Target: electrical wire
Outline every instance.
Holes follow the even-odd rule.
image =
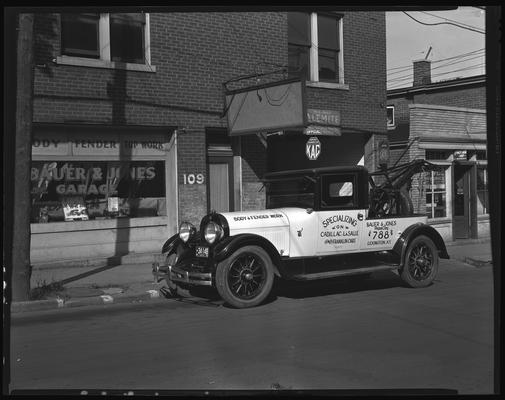
[[[450,22],[430,23],[426,23],[418,20],[407,13],[407,12],[403,11],[401,12],[403,13],[416,22],[420,24],[428,26],[443,25],[451,25],[464,29],[471,31],[477,32],[478,33],[485,34],[485,31],[482,31],[466,27],[456,24]]]
[[[481,52],[485,51],[485,47],[480,49],[476,50],[470,52],[464,53],[454,56],[437,60],[430,62],[433,64],[444,61],[454,59],[461,58],[472,54]],[[412,68],[412,64],[408,65],[396,67],[395,67],[387,69],[387,72],[390,71],[402,69],[403,70],[408,70],[406,69]]]
[[[479,68],[485,67],[485,63],[480,63],[482,64],[478,64],[464,68],[459,69],[446,72],[444,72],[432,75],[432,77],[435,77],[450,74],[450,73],[466,71],[474,69]],[[406,84],[401,82],[396,82],[387,89],[388,90],[393,90],[402,87],[410,87],[408,86],[403,86]],[[456,79],[460,79],[458,78],[453,78]]]
[[[451,22],[459,24],[459,25],[474,29],[483,30],[483,28],[476,27],[471,25],[467,24],[457,21],[453,20],[443,17],[434,14],[428,13],[430,12],[421,11],[421,13],[441,19]]]
[[[441,68],[446,68],[453,65],[464,62],[467,62],[476,59],[482,58],[483,56],[484,55],[479,55],[481,56],[478,56],[462,60],[455,61],[448,63],[439,65],[435,67],[431,68],[431,71]],[[413,73],[409,73],[409,74],[403,76],[397,77],[391,78],[393,79],[388,79],[387,82],[394,82],[406,80],[413,77]]]

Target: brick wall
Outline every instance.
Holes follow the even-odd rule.
[[[188,129],[178,137],[179,215],[181,219],[197,220],[206,212],[206,185],[183,185],[182,174],[206,173],[205,127],[226,127],[226,118],[220,118],[223,107],[222,83],[238,75],[249,74],[261,68],[260,62],[287,65],[287,33],[285,12],[207,13],[150,13],[151,64],[156,67],[156,72],[127,71],[56,64],[52,62],[60,53],[60,23],[58,14],[37,14],[35,23],[36,39],[36,61],[34,99],[34,121],[55,123],[74,122],[88,124],[105,124],[184,127]],[[244,160],[244,182],[252,182],[262,175],[264,162],[263,148],[253,138],[241,149]]]
[[[389,136],[391,141],[406,141],[409,135],[409,122],[410,116],[409,105],[414,104],[423,104],[486,110],[486,92],[485,83],[478,84],[471,84],[463,86],[419,92],[409,93],[388,96],[387,104],[395,106],[395,121],[396,129],[389,131]]]
[[[355,12],[343,14],[343,33],[344,83],[349,86],[349,90],[335,90],[307,87],[307,108],[341,110],[342,124],[344,130],[352,131],[356,130],[371,133],[386,133],[386,49],[385,12]]]
[[[287,65],[287,17],[285,12],[207,12],[203,13],[150,13],[150,33],[151,63],[157,71],[130,71],[56,64],[52,61],[61,55],[59,14],[47,13],[37,14],[35,21],[36,43],[36,58],[34,100],[34,122],[132,125],[188,128],[178,136],[178,166],[180,218],[193,220],[206,211],[206,185],[183,185],[182,174],[206,173],[205,127],[226,127],[226,118],[220,118],[223,107],[222,83],[234,77],[264,70],[266,63]],[[344,78],[349,90],[335,90],[307,87],[307,105],[311,108],[341,110],[343,128],[351,132],[384,133],[386,121],[386,69],[385,12],[356,12],[343,14]],[[255,136],[243,138],[241,150],[242,154],[243,209],[262,208],[264,204],[264,192],[258,192],[258,179],[265,173],[266,149]]]
[[[411,137],[420,136],[442,136],[447,137],[449,141],[451,135],[464,135],[473,132],[477,132],[482,133],[486,131],[486,114],[484,110],[480,110],[450,107],[427,105],[415,104],[410,106],[411,112],[410,133]]]

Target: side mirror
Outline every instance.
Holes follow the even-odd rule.
[[[312,208],[307,208],[306,211],[309,215],[310,214],[314,211]]]

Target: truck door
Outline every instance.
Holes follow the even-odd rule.
[[[321,209],[318,213],[318,227],[316,235],[316,251],[317,255],[322,255],[333,254],[341,252],[353,252],[359,250],[360,242],[359,238],[365,213],[365,210],[357,208],[358,201],[357,178],[356,174],[350,173],[340,173],[338,174],[329,174],[321,176]]]

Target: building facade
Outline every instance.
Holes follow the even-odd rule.
[[[265,200],[260,181],[264,173],[280,165],[269,165],[268,158],[276,152],[301,151],[304,157],[308,135],[302,131],[284,132],[272,136],[262,132],[240,136],[230,136],[225,112],[223,83],[236,77],[257,73],[283,66],[282,79],[298,74],[303,76],[307,105],[313,115],[338,114],[337,133],[321,136],[323,154],[333,154],[329,162],[362,162],[374,168],[376,140],[386,134],[385,41],[385,16],[383,12],[328,13],[248,12],[174,13],[35,14],[35,80],[31,178],[32,182],[31,260],[34,264],[116,257],[132,253],[158,253],[164,240],[176,232],[180,222],[186,220],[198,225],[201,217],[211,210],[226,211],[264,208]]]
[[[443,170],[418,174],[413,178],[410,189],[415,211],[427,215],[429,223],[437,229],[446,240],[484,237],[489,236],[489,214],[486,139],[486,76],[478,76],[431,83],[430,63],[427,59],[414,62],[414,82],[412,87],[392,90],[388,90],[388,127],[390,147],[390,166],[403,163],[418,158],[422,158],[441,166]]]

